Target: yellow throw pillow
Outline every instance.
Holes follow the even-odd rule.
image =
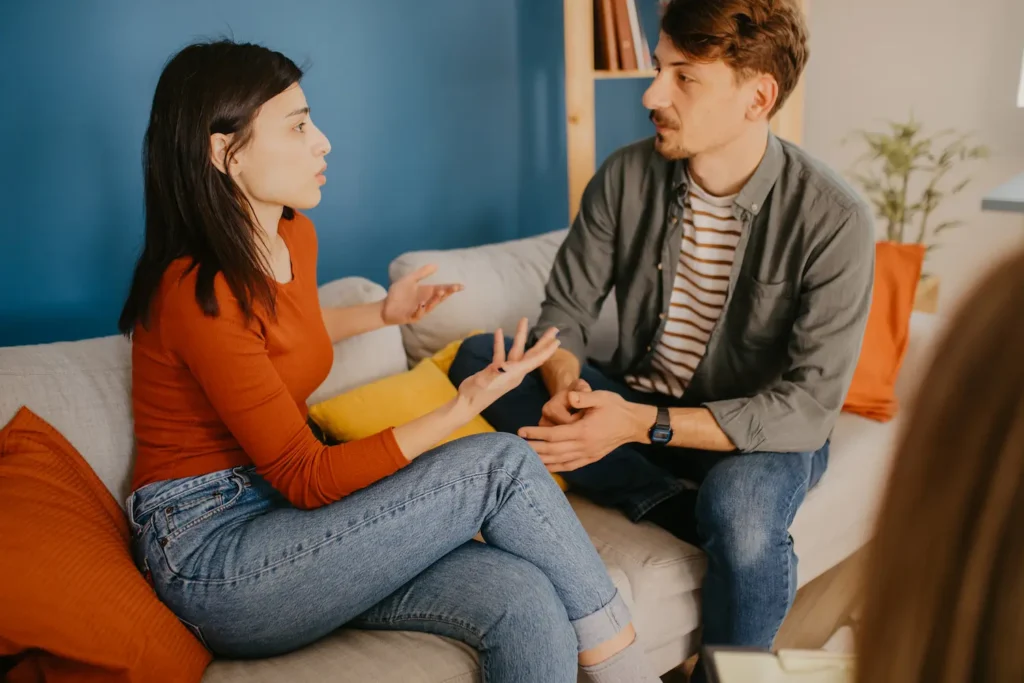
[[[394,426],[405,424],[440,407],[457,396],[457,391],[444,373],[429,359],[425,359],[411,370],[388,377],[354,389],[310,407],[310,416],[326,433],[341,441],[352,441],[367,437]],[[477,417],[442,440],[438,445],[469,435],[496,431],[481,416]]]
[[[329,435],[340,441],[352,441],[367,437],[389,428],[407,423],[440,407],[457,396],[457,389],[448,378],[447,372],[463,340],[457,340],[440,351],[434,357],[423,360],[411,370],[387,377],[344,393],[311,406],[309,410],[310,417]],[[438,443],[440,445],[466,436],[497,431],[479,415]],[[567,488],[565,481],[556,474],[552,474],[563,491]]]

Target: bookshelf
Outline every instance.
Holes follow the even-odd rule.
[[[596,70],[594,63],[594,0],[563,0],[565,67],[565,95],[566,99],[569,218],[570,224],[575,217],[584,189],[596,170],[596,134],[595,83],[600,80],[623,79],[654,79],[654,70],[624,70],[614,71]],[[797,143],[801,141],[804,100],[804,78],[784,106],[773,118],[771,128],[777,135]],[[656,46],[657,36],[648,36],[651,51]],[[808,0],[799,0],[806,13]]]

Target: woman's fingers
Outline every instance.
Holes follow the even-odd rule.
[[[519,361],[523,356],[525,351],[525,347],[529,330],[527,318],[523,318],[518,322],[513,342],[508,358],[509,361],[514,362]]]
[[[462,285],[457,284],[451,285],[436,286],[432,289],[429,296],[424,296],[420,304],[419,309],[421,311],[420,318],[424,314],[428,313],[435,309],[438,305],[454,294],[460,292],[465,288]]]
[[[538,349],[544,349],[546,344],[557,338],[558,331],[557,328],[552,327],[545,331],[545,333],[540,337],[535,345],[526,355],[528,356],[532,353],[537,352]]]
[[[498,328],[495,332],[494,337],[492,361],[492,364],[496,366],[500,366],[504,364],[506,360],[505,351],[505,344],[504,335],[502,329]]]
[[[400,280],[410,280],[414,282],[418,282],[436,273],[438,266],[435,264],[428,264],[414,271]]]
[[[556,339],[552,339],[545,342],[539,342],[520,360],[514,363],[506,363],[506,369],[510,372],[521,377],[538,368],[546,362],[555,352],[560,346],[560,341]]]

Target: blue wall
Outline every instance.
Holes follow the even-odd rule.
[[[270,46],[311,67],[303,83],[316,121],[332,140],[331,169],[322,204],[310,212],[320,232],[320,281],[357,274],[385,283],[387,264],[402,251],[475,245],[564,228],[567,214],[562,3],[549,0],[294,0],[289,3],[266,0],[101,0],[90,2],[37,0],[30,3],[0,2],[0,153],[0,345],[43,342],[112,334],[142,237],[141,143],[153,90],[165,59],[191,40],[225,35]],[[639,102],[643,82],[598,83],[598,159],[628,141],[648,135],[651,129]],[[643,0],[641,9],[652,49],[656,34],[655,0]]]

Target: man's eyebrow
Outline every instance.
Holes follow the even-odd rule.
[[[286,117],[287,118],[299,115],[304,115],[309,114],[310,110],[308,106],[301,108],[296,110],[288,114]]]
[[[662,65],[660,61],[657,56],[652,56],[653,61],[656,66],[660,67],[669,66],[669,67],[676,66],[692,66],[692,62],[685,60],[678,60],[671,62],[666,65]]]

